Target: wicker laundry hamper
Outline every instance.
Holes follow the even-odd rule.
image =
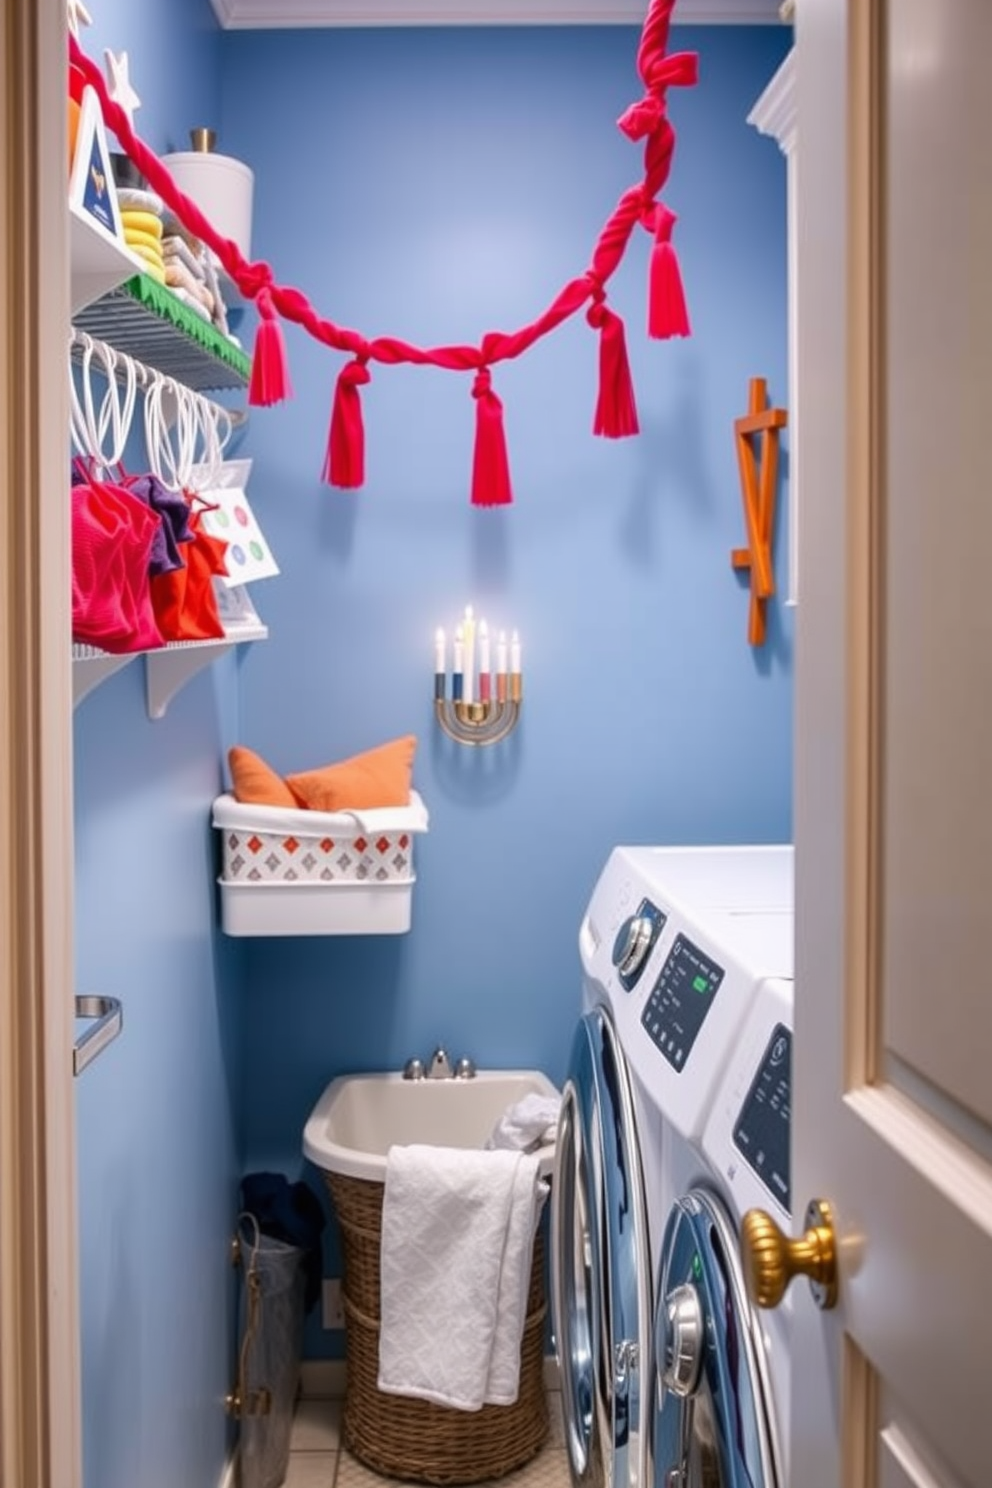
[[[540,1229],[536,1237],[521,1350],[519,1394],[513,1405],[484,1405],[480,1410],[468,1412],[418,1399],[383,1393],[378,1389],[381,1225],[384,1184],[325,1172],[324,1177],[333,1201],[343,1240],[343,1299],[346,1322],[346,1387],[343,1423],[345,1444],[354,1455],[373,1470],[395,1477],[435,1484],[468,1484],[502,1476],[533,1458],[547,1439],[549,1420],[543,1373],[544,1338],[547,1309],[544,1280],[544,1246]]]

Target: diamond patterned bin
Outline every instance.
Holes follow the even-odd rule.
[[[428,829],[428,813],[418,793],[411,792],[409,806],[348,813],[331,813],[243,804],[227,793],[213,803],[213,824],[220,834],[223,867],[219,880],[223,929],[230,935],[372,934],[402,933],[410,929],[415,836]]]

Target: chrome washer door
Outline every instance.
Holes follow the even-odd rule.
[[[573,1042],[558,1131],[552,1207],[552,1304],[570,1470],[575,1488],[653,1488],[650,1462],[653,1364],[651,1320],[651,1273],[644,1194],[629,1077],[610,1017],[604,1009],[596,1009],[580,1020]]]
[[[706,1189],[695,1189],[674,1204],[666,1226],[659,1280],[655,1338],[659,1403],[655,1425],[654,1454],[659,1488],[785,1488],[759,1322],[746,1294],[740,1266],[736,1232],[721,1202]]]

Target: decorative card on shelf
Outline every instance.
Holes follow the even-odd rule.
[[[123,242],[119,208],[99,99],[94,89],[88,85],[83,92],[69,187],[69,205],[85,214],[107,233]]]
[[[280,570],[245,493],[252,461],[244,459],[223,462],[219,472],[202,487],[197,477],[203,467],[194,467],[191,484],[203,501],[215,509],[203,511],[202,524],[208,534],[227,542],[227,575],[221,580],[228,588],[279,574]]]

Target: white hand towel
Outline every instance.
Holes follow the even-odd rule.
[[[519,1268],[530,1267],[530,1245],[520,1249],[524,1226],[532,1240],[537,1186],[537,1160],[516,1152],[488,1152],[417,1145],[391,1148],[388,1154],[382,1219],[379,1367],[378,1385],[383,1392],[409,1395],[462,1409],[477,1410],[487,1401],[499,1322],[499,1390],[508,1389],[505,1357],[519,1308]],[[515,1336],[518,1356],[523,1322],[522,1314]]]
[[[529,1093],[509,1107],[499,1119],[486,1143],[487,1149],[515,1149],[527,1151],[554,1140],[561,1102],[559,1097],[547,1097],[534,1093]]]
[[[534,1239],[544,1201],[549,1191],[549,1184],[537,1180],[537,1158],[522,1154],[517,1169],[500,1279],[499,1302],[485,1398],[486,1404],[509,1405],[516,1401],[519,1393],[520,1349],[526,1318]]]

